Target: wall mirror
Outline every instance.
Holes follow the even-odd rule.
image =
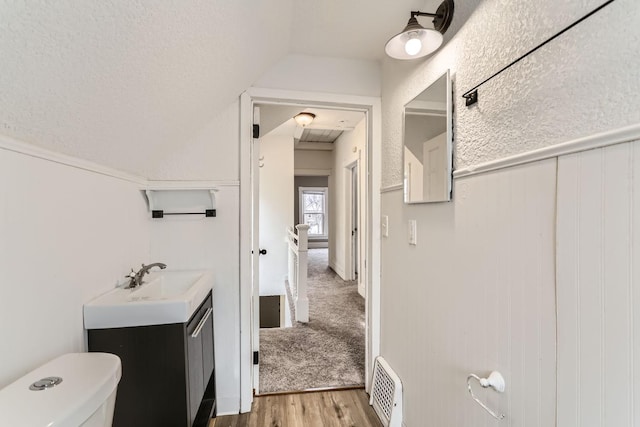
[[[419,203],[451,201],[452,169],[452,96],[450,72],[448,71],[404,107],[403,146],[404,181],[403,186],[405,203]]]

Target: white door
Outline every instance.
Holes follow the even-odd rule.
[[[447,142],[446,133],[443,133],[423,143],[423,148],[424,170],[423,177],[425,182],[423,183],[424,193],[424,200],[446,200],[448,189],[447,184],[448,182],[447,177],[448,171],[446,167],[447,161]]]
[[[254,365],[253,366],[253,386],[255,393],[259,393],[259,321],[260,317],[259,306],[260,299],[259,284],[259,258],[260,254],[259,241],[259,174],[259,158],[260,154],[259,139],[259,130],[256,134],[255,130],[252,140],[251,159],[252,210],[252,240],[251,244],[252,250],[252,331],[252,345]],[[253,119],[254,129],[259,129],[260,117],[260,108],[254,105],[253,110]]]

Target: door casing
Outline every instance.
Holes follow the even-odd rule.
[[[252,148],[253,107],[254,103],[267,104],[271,103],[363,111],[366,115],[367,125],[367,137],[365,158],[366,170],[366,185],[368,200],[365,210],[366,234],[365,269],[361,274],[366,274],[366,343],[365,366],[365,387],[369,391],[371,379],[373,360],[380,354],[380,226],[381,138],[381,102],[379,97],[370,97],[312,92],[305,92],[259,88],[251,88],[240,95],[240,309],[240,413],[250,412],[253,399],[253,370],[253,352],[256,345],[254,339],[259,332],[254,330],[254,291],[252,281],[252,257],[258,254],[252,255],[252,185],[251,174],[252,162],[257,155]],[[358,171],[362,174],[363,168]]]

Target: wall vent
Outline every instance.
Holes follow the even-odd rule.
[[[399,377],[382,357],[377,357],[374,364],[374,368],[372,385],[370,397],[370,403],[385,427],[401,427],[402,423],[402,385]]]

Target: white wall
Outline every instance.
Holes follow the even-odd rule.
[[[260,154],[262,166],[259,170],[260,176],[259,237],[260,247],[268,250],[267,254],[260,256],[260,274],[259,279],[260,295],[285,295],[284,279],[288,270],[288,247],[285,241],[285,229],[294,224],[293,212],[294,194],[294,149],[293,132],[296,124],[287,122],[270,133],[260,139]]]
[[[558,173],[558,266],[557,283],[558,305],[558,426],[636,426],[640,415],[640,383],[636,374],[640,368],[640,355],[637,350],[640,344],[640,282],[636,279],[640,266],[640,259],[635,250],[640,244],[640,141],[589,151],[560,158]]]
[[[507,391],[503,395],[487,391],[477,392],[493,409],[508,413],[505,426],[553,426],[555,421],[555,327],[554,251],[555,159],[544,162],[464,179],[456,181],[457,194],[452,203],[422,204],[403,207],[401,190],[384,193],[382,215],[389,215],[389,237],[383,239],[382,336],[382,354],[403,380],[405,421],[407,426],[484,426],[489,416],[470,399],[466,387],[466,377],[471,372],[485,377],[492,370],[499,370],[505,376]],[[417,246],[408,245],[407,228],[409,219],[417,220]]]
[[[362,199],[366,190],[363,172],[365,168],[366,157],[365,153],[366,139],[366,120],[362,119],[355,127],[353,131],[344,132],[334,143],[332,171],[329,182],[329,200],[329,219],[330,223],[329,230],[329,266],[344,279],[350,274],[345,270],[350,265],[347,257],[350,252],[351,244],[350,238],[351,232],[348,222],[347,213],[350,202],[351,173],[347,166],[355,161],[360,160],[359,178],[360,186],[359,194]],[[365,221],[361,221],[359,230],[361,236],[366,235],[362,227]],[[360,250],[361,258],[364,251]],[[362,267],[358,271],[363,272]]]
[[[158,220],[151,220],[150,257],[153,262],[165,262],[170,269],[211,269],[214,273],[213,299],[217,395],[219,413],[230,413],[238,411],[239,403],[239,303],[238,299],[239,279],[239,218],[237,212],[239,201],[239,187],[235,185],[219,186],[216,195],[216,218],[196,217],[169,217]]]
[[[506,371],[507,392],[502,396],[486,392],[490,404],[508,414],[504,425],[548,427],[555,424],[555,412],[562,425],[632,426],[632,420],[616,418],[574,421],[574,408],[595,409],[600,403],[592,397],[603,396],[602,404],[610,408],[618,397],[627,411],[629,391],[612,391],[611,384],[598,381],[576,383],[562,370],[580,363],[575,347],[559,351],[558,380],[559,401],[555,403],[554,356],[555,330],[575,336],[572,326],[555,322],[553,269],[555,204],[554,169],[548,162],[535,163],[524,176],[520,168],[455,180],[452,203],[409,206],[402,203],[400,189],[382,194],[382,215],[389,215],[391,236],[382,242],[382,322],[381,353],[400,374],[405,386],[405,422],[408,427],[427,425],[490,425],[491,419],[467,396],[463,378],[470,372],[485,374],[497,367]],[[383,187],[397,188],[402,182],[402,106],[449,68],[454,76],[454,142],[455,166],[472,168],[478,164],[631,124],[640,122],[640,99],[627,97],[629,93],[640,93],[640,81],[631,73],[619,71],[640,67],[640,57],[634,49],[640,39],[640,7],[633,0],[618,0],[479,89],[480,103],[467,109],[460,94],[603,2],[592,0],[559,3],[549,0],[534,3],[485,0],[449,44],[430,59],[410,64],[385,59],[383,67],[383,124],[382,135]],[[418,246],[412,247],[406,243],[408,218],[418,220]],[[575,295],[558,298],[558,315],[575,312]],[[617,384],[628,368],[610,371],[613,360],[596,357]],[[606,335],[625,348],[632,346],[628,336]],[[600,314],[581,310],[588,324],[599,323]],[[611,235],[612,245],[624,243],[619,233]],[[530,276],[538,278],[532,288],[522,288]],[[590,180],[598,174],[597,170],[583,170]],[[587,345],[595,351],[603,347],[597,342]],[[625,325],[618,317],[609,324]],[[592,360],[583,346],[582,357]],[[612,215],[622,207],[612,204]],[[507,331],[494,319],[503,319]],[[633,329],[640,327],[635,319]]]
[[[319,57],[297,54],[288,54],[263,74],[252,86],[256,87],[306,91],[322,92],[368,96],[380,96],[381,91],[380,64],[376,61],[343,58]]]
[[[153,180],[172,181],[188,180],[213,182],[219,190],[216,194],[217,216],[213,218],[195,217],[169,217],[151,222],[150,237],[151,261],[166,263],[171,269],[212,269],[215,275],[214,296],[214,311],[216,378],[218,401],[218,413],[237,413],[239,409],[240,391],[240,352],[239,263],[239,203],[240,198],[239,177],[239,101],[235,100],[210,120],[205,127],[183,135],[183,142],[178,149],[169,147],[156,154],[160,161],[148,166],[149,178]]]
[[[295,150],[294,159],[295,169],[298,171],[307,171],[307,175],[310,171],[323,171],[330,170],[333,165],[333,156],[331,151],[319,150]]]
[[[239,102],[237,99],[217,114],[201,129],[185,129],[181,139],[182,143],[178,146],[160,146],[154,147],[156,161],[144,166],[149,171],[147,177],[153,180],[238,180],[239,174],[239,153],[238,138],[239,116]]]
[[[83,323],[83,304],[115,286],[133,268],[148,260],[149,234],[148,213],[144,199],[136,183],[17,153],[0,148],[0,341],[2,345],[0,369],[0,388],[45,362],[63,353],[86,351]]]

